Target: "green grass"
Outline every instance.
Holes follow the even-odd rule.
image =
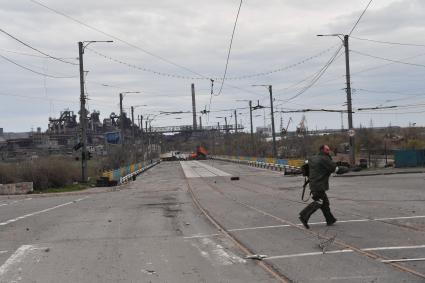
[[[72,184],[74,185],[70,185],[58,188],[50,188],[45,190],[34,192],[37,193],[55,193],[68,192],[79,191],[84,190],[90,187],[89,184]]]

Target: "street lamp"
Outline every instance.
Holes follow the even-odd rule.
[[[273,157],[276,158],[278,158],[277,157],[276,138],[275,133],[274,112],[273,105],[272,86],[273,85],[253,85],[251,86],[256,87],[260,86],[263,87],[267,87],[269,91],[270,99],[271,116],[272,126],[272,130],[273,148]],[[264,108],[263,106],[262,108]]]
[[[94,43],[101,42],[110,43],[114,41],[109,40],[107,41],[88,41],[78,42],[79,54],[79,60],[80,82],[80,118],[81,136],[81,140],[80,142],[82,147],[81,164],[81,181],[86,183],[87,179],[87,127],[86,123],[87,115],[85,106],[86,100],[84,89],[84,73],[83,58],[84,50],[89,44]]]
[[[253,131],[253,123],[252,110],[253,112],[252,101],[250,100],[235,100],[238,101],[247,101],[249,102],[250,120],[250,130],[251,144],[252,156],[256,155],[255,154],[254,138]],[[258,106],[260,106],[259,104],[258,102]]]
[[[355,134],[353,126],[352,111],[351,85],[350,71],[349,58],[349,35],[339,34],[319,34],[318,37],[331,36],[337,37],[343,42],[345,49],[346,74],[346,86],[347,100],[348,122],[349,142],[350,146],[350,164],[355,166]]]
[[[123,148],[124,144],[124,135],[125,135],[123,111],[123,99],[125,94],[136,93],[141,93],[138,91],[125,91],[127,92],[123,92],[119,93],[120,105],[120,119],[121,137],[121,145]],[[132,120],[134,123],[134,116]]]

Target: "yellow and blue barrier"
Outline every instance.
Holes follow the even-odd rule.
[[[135,176],[140,174],[159,163],[160,162],[156,160],[153,160],[149,161],[145,161],[128,165],[129,166],[125,166],[112,170],[105,171],[102,173],[102,177],[107,178],[108,178],[109,182],[114,181],[120,184],[124,183],[128,181]]]
[[[212,158],[214,159],[233,162],[236,163],[240,163],[245,164],[256,167],[269,169],[279,171],[284,171],[285,174],[297,174],[301,173],[301,168],[305,161],[301,159],[279,159],[267,157],[261,157],[239,156],[213,156]]]

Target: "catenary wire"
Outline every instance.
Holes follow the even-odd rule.
[[[241,0],[240,1],[240,2],[237,13],[233,28],[229,46],[224,72],[219,91],[217,95],[221,95],[221,94],[223,87],[224,82],[226,78],[228,67],[231,51],[234,37],[238,20],[239,16],[243,1]],[[210,100],[210,105],[211,103],[211,98]],[[213,95],[213,92],[210,94]]]
[[[359,55],[373,58],[387,61],[400,64],[415,66],[420,67],[425,67],[425,65],[421,64],[411,63],[398,60],[391,59],[378,56],[365,53],[353,50],[351,50],[352,53],[359,54]]]
[[[65,60],[61,58],[56,57],[48,54],[34,47],[29,44],[24,42],[13,35],[7,32],[0,28],[0,32],[1,32],[6,35],[18,42],[31,49],[51,59],[53,59],[59,61],[63,63],[74,65],[79,65],[76,63],[70,62]]]
[[[36,74],[46,77],[58,79],[67,79],[76,78],[79,76],[57,76],[44,73],[40,72],[37,71],[24,66],[2,55],[0,55],[0,57],[9,62],[21,68]]]
[[[363,41],[366,41],[376,43],[392,45],[410,46],[411,47],[425,47],[425,44],[422,44],[406,43],[397,42],[385,41],[376,40],[372,39],[362,38],[351,36],[351,38]]]
[[[373,0],[370,0],[365,8],[356,22],[349,33],[349,36],[351,36],[351,35],[359,23],[365,13],[369,7]]]

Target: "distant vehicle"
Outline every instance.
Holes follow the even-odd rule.
[[[190,156],[190,159],[195,160],[203,160],[207,159],[208,153],[208,152],[205,148],[201,146],[197,146],[196,151],[197,152],[192,152]]]

